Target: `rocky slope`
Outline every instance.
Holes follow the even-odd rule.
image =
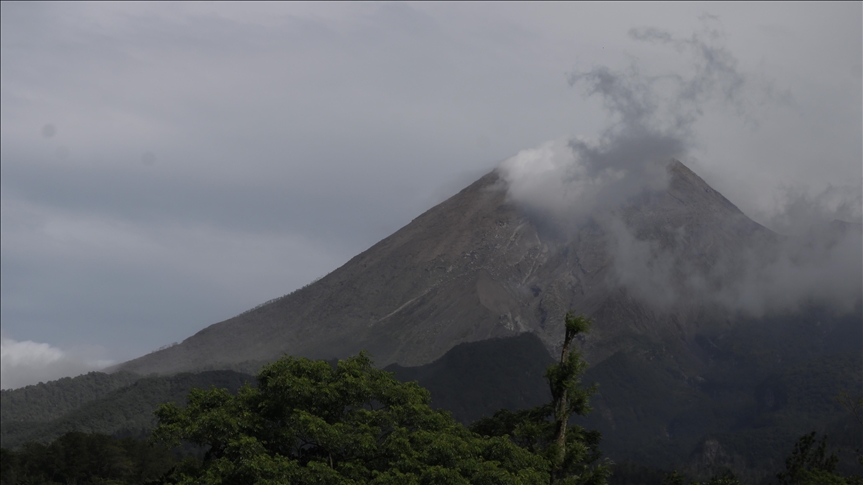
[[[119,369],[144,374],[233,367],[242,362],[272,360],[284,354],[329,359],[369,350],[378,364],[420,365],[431,362],[459,343],[515,335],[522,332],[534,332],[553,353],[562,333],[562,316],[568,309],[593,316],[597,323],[583,346],[589,361],[596,363],[620,350],[635,335],[684,343],[691,340],[697,324],[723,319],[700,305],[677,304],[666,309],[626,289],[619,260],[615,266],[614,252],[627,251],[609,220],[618,221],[633,240],[649,243],[649,249],[676,255],[667,271],[684,291],[688,273],[708,270],[723,258],[774,239],[776,235],[751,220],[685,166],[675,160],[668,165],[670,181],[666,190],[643,195],[612,215],[600,215],[579,225],[574,233],[564,234],[539,218],[528,216],[507,199],[506,186],[496,172],[489,173],[456,195],[433,208],[322,279],[279,300],[204,329],[178,345],[122,364]]]

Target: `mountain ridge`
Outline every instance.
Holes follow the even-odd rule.
[[[203,329],[178,345],[126,362],[114,368],[143,374],[188,371],[244,361],[274,360],[284,353],[328,360],[368,350],[382,367],[392,363],[409,366],[431,362],[459,343],[516,335],[523,332],[536,333],[552,353],[559,339],[563,312],[573,310],[596,317],[598,328],[587,340],[585,350],[589,361],[597,362],[615,352],[598,344],[629,326],[653,333],[656,321],[667,316],[617,284],[611,249],[614,243],[607,227],[593,219],[581,224],[568,240],[546,230],[546,225],[510,200],[500,172],[494,170],[314,283],[268,304]],[[682,253],[693,267],[708,268],[720,257],[752,241],[759,244],[777,236],[744,215],[737,207],[676,159],[668,164],[669,181],[667,190],[642,194],[615,214],[633,231],[633,237]],[[668,314],[675,318],[690,321],[702,309],[682,308]]]

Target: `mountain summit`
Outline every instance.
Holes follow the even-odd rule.
[[[553,223],[518,207],[507,195],[507,185],[496,169],[321,279],[286,296],[206,328],[177,345],[122,364],[116,368],[143,374],[217,368],[273,360],[284,354],[314,358],[341,358],[367,349],[381,366],[393,363],[409,366],[432,362],[457,344],[531,332],[537,334],[552,352],[562,333],[563,314],[568,310],[593,316],[597,323],[583,346],[589,361],[598,362],[617,351],[624,335],[641,334],[685,340],[689,323],[706,319],[702,308],[643,292],[651,289],[637,273],[643,270],[665,276],[685,294],[691,275],[706,275],[727,256],[776,238],[774,234],[745,216],[740,210],[679,161],[668,163],[668,186],[660,191],[646,192],[606,215],[599,214],[564,232]],[[698,282],[710,286],[710,277],[699,277]],[[639,262],[625,261],[645,253]],[[630,263],[645,267],[635,271]]]

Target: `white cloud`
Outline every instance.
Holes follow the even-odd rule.
[[[66,377],[70,377],[101,369],[111,364],[111,361],[94,359],[81,351],[65,351],[45,343],[30,341],[19,341],[3,336],[0,345],[0,389],[13,389]]]
[[[622,164],[602,166],[586,161],[583,156],[575,151],[572,145],[578,143],[587,147],[599,147],[596,141],[579,138],[569,140],[562,138],[544,143],[537,148],[524,150],[501,163],[500,170],[508,185],[508,195],[516,202],[545,215],[554,218],[557,223],[564,226],[579,222],[585,217],[617,206],[643,190],[661,190],[667,185],[667,173],[664,163],[647,163],[652,159],[640,160],[627,166]]]

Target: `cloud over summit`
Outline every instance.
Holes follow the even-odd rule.
[[[673,159],[698,163],[693,153],[700,143],[699,120],[714,110],[730,111],[738,121],[757,131],[764,107],[791,103],[791,96],[766,78],[741,71],[737,57],[724,45],[725,36],[712,19],[705,18],[702,31],[683,38],[657,28],[634,28],[629,31],[630,40],[659,46],[686,58],[686,64],[669,72],[647,72],[635,57],[624,70],[598,65],[569,73],[570,86],[583,88],[584,96],[598,98],[610,121],[594,139],[579,136],[547,142],[534,149],[524,150],[501,163],[499,170],[507,184],[508,196],[534,215],[570,232],[589,218],[602,225],[611,239],[615,270],[614,284],[621,284],[644,299],[665,307],[687,300],[718,304],[751,314],[791,311],[809,303],[829,305],[841,312],[853,310],[861,298],[861,284],[860,189],[852,186],[832,187],[812,198],[805,191],[788,192],[767,221],[781,235],[769,249],[763,241],[741,253],[729,252],[720,255],[710,268],[696,269],[677,249],[638,237],[615,212],[639,195],[659,191],[668,185],[667,163]],[[837,223],[835,219],[856,222],[849,225]]]
[[[630,29],[629,36],[633,41],[662,44],[689,56],[689,63],[680,71],[648,73],[635,58],[626,69],[616,69],[603,65],[597,65],[588,70],[576,70],[567,75],[570,86],[583,89],[585,96],[598,98],[610,121],[599,133],[596,139],[572,137],[565,146],[559,141],[548,142],[533,150],[525,150],[501,164],[501,169],[510,187],[510,196],[529,207],[552,214],[560,220],[564,209],[574,216],[615,208],[640,192],[661,190],[667,182],[664,165],[672,159],[687,159],[692,146],[696,143],[695,124],[716,103],[733,107],[737,114],[749,116],[747,105],[749,99],[759,98],[760,94],[752,92],[747,76],[738,70],[736,59],[723,44],[720,31],[707,25],[711,21],[705,20],[705,31],[682,39],[657,28]]]

